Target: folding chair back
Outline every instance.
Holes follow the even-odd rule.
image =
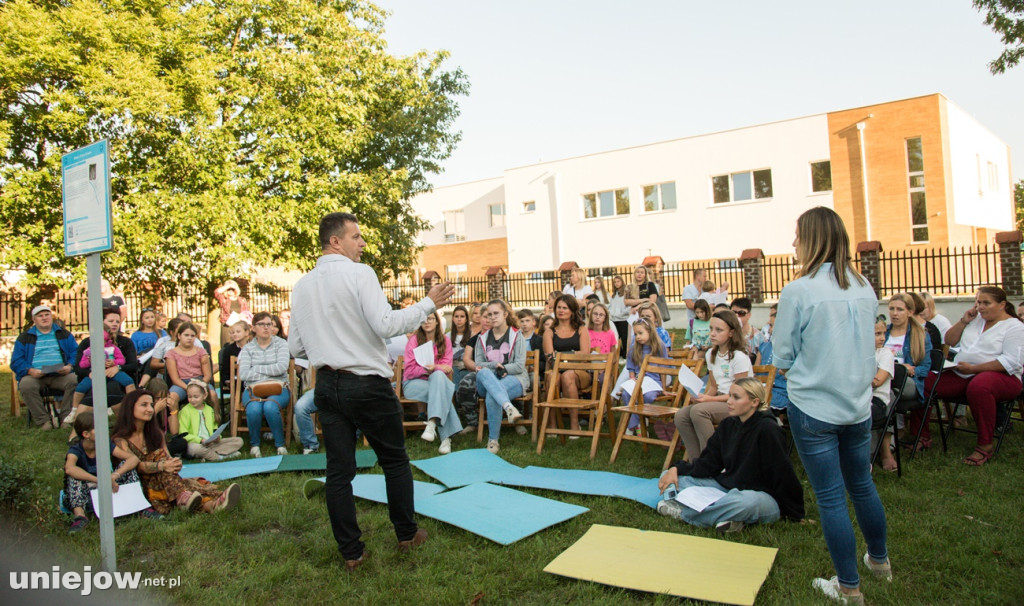
[[[891,382],[891,397],[886,410],[885,424],[881,427],[879,438],[871,458],[871,465],[877,461],[884,443],[884,435],[891,426],[895,436],[896,429],[897,400],[903,392],[904,387],[909,379],[908,371],[903,364],[898,363],[894,364],[894,373]],[[897,472],[899,478],[902,474],[901,453],[897,442],[895,450],[895,457],[897,464]]]
[[[229,381],[231,386],[231,407],[230,427],[232,437],[236,436],[240,433],[249,433],[254,430],[248,426],[245,414],[246,409],[242,399],[244,388],[243,383],[238,374],[238,359],[235,355],[230,357]],[[285,435],[286,446],[290,445],[292,437],[292,423],[296,398],[297,382],[294,360],[290,359],[288,370],[288,384],[289,400],[288,404],[281,412]],[[256,431],[262,433],[271,429],[264,422]],[[250,401],[265,401],[265,399],[255,397],[250,394]],[[245,424],[240,423],[240,418],[246,420]],[[253,441],[258,443],[259,439]]]
[[[936,394],[936,389],[939,382],[939,375],[943,369],[948,351],[948,345],[941,348],[934,348],[929,353],[931,369],[928,374],[935,373],[936,378],[927,394],[923,405],[924,411],[922,421],[910,445],[910,451],[909,460],[913,459],[917,451],[925,426],[934,419],[939,426],[939,432],[942,443],[943,452],[947,452],[946,433],[943,427],[941,404]],[[935,415],[931,418],[931,411],[934,404]],[[908,410],[915,410],[919,406],[913,406]],[[909,412],[905,408],[899,412]]]
[[[770,406],[772,398],[772,392],[777,371],[777,368],[772,365],[754,365],[752,368],[753,377],[761,381],[765,388],[766,392],[766,400],[765,405]]]
[[[531,441],[536,442],[537,438],[536,408],[538,400],[538,395],[541,389],[539,366],[540,352],[532,350],[527,352],[525,364],[531,381],[529,391],[521,396],[513,399],[513,404],[520,403],[522,408],[523,418],[516,422],[515,426],[531,426]],[[485,398],[478,398],[478,410],[477,438],[478,442],[482,442],[484,434],[484,428],[487,422]],[[502,420],[502,426],[513,426],[506,420]]]
[[[422,420],[418,420],[419,408],[422,403],[418,401],[405,398],[403,394],[402,384],[403,380],[404,356],[398,356],[393,369],[393,380],[395,393],[398,400],[404,411],[403,422],[403,427],[406,432],[411,431],[423,430],[426,426],[426,422]]]
[[[700,360],[690,360],[677,357],[656,357],[649,355],[644,358],[628,403],[628,405],[612,407],[610,414],[619,413],[618,427],[610,461],[612,464],[616,459],[623,441],[632,441],[641,443],[646,453],[649,444],[668,447],[662,469],[667,469],[680,439],[678,431],[672,423],[675,413],[682,407],[689,404],[690,395],[679,380],[680,367],[686,366],[698,374],[704,362]],[[645,377],[653,374],[660,375],[665,391],[651,403],[644,402],[643,383]],[[650,430],[647,419],[668,419],[672,427],[672,437],[667,440],[660,438]],[[626,431],[631,415],[637,415],[639,419],[638,435],[628,435]]]
[[[609,432],[605,434],[600,433],[605,418],[609,399],[610,385],[615,382],[619,349],[617,345],[609,354],[559,353],[556,357],[546,401],[537,403],[537,407],[543,411],[539,429],[537,453],[542,453],[547,434],[557,435],[564,444],[566,436],[590,437],[592,441],[590,453],[590,459],[595,458],[600,437],[613,437],[615,433],[614,419],[608,415]],[[590,397],[564,398],[560,392],[560,373],[569,371],[593,373],[594,377]],[[590,416],[588,429],[561,428],[561,410],[574,410],[587,412]],[[556,410],[555,422],[558,427],[548,428],[548,422],[552,408]]]

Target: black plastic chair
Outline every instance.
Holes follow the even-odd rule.
[[[878,441],[872,454],[871,461],[872,466],[878,460],[884,442],[883,438],[887,430],[892,427],[894,435],[895,451],[895,457],[897,464],[897,473],[898,477],[902,476],[901,450],[898,443],[896,422],[897,406],[900,394],[902,394],[909,376],[906,367],[897,362],[894,366],[894,373],[891,383],[891,393],[884,424],[881,428]]]
[[[1019,393],[1016,397],[1010,400],[996,402],[996,417],[997,421],[995,431],[996,445],[993,451],[993,456],[998,453],[1005,435],[1010,428],[1014,406],[1024,397],[1024,393]],[[970,405],[966,398],[958,398],[945,401],[947,402],[950,420],[954,418],[960,406]],[[950,421],[944,437],[944,444],[954,431],[977,434],[977,430],[966,427],[958,427]]]
[[[910,451],[909,460],[913,459],[917,452],[923,431],[925,426],[932,421],[931,408],[934,403],[935,415],[934,420],[938,423],[943,452],[947,452],[946,434],[939,401],[936,395],[936,389],[939,381],[938,376],[942,371],[944,364],[945,354],[942,348],[936,348],[929,352],[931,367],[930,373],[935,373],[937,377],[929,390],[923,406],[912,406],[897,412],[906,413],[924,407],[924,415],[914,439],[910,444]],[[899,407],[899,401],[896,406]]]

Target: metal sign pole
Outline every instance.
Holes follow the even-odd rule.
[[[93,406],[94,410],[99,506],[100,542],[103,570],[110,572],[116,571],[116,549],[115,545],[112,486],[110,478],[111,462],[107,396],[106,357],[104,349],[104,332],[101,289],[101,256],[99,252],[87,255],[87,281],[90,351]]]

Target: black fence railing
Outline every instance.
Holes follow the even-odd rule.
[[[879,254],[880,277],[882,286],[881,296],[889,296],[902,291],[927,291],[934,295],[951,295],[974,294],[980,286],[1002,284],[998,246],[981,245],[972,248],[922,249],[883,251]]]

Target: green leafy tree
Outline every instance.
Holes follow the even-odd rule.
[[[991,27],[1000,37],[1006,47],[999,57],[989,63],[990,71],[994,74],[1002,74],[1009,68],[1016,66],[1024,56],[1024,0],[973,0],[973,6],[978,10],[985,13],[985,24]]]
[[[469,90],[461,69],[446,69],[444,52],[401,57],[389,54],[383,36],[384,11],[360,0],[211,0],[196,2],[189,0],[16,0],[0,3],[0,223],[7,235],[0,244],[0,265],[26,269],[32,282],[67,284],[84,275],[84,262],[63,257],[60,156],[99,139],[110,141],[115,250],[104,256],[104,273],[118,283],[156,282],[170,289],[184,283],[209,284],[267,262],[307,270],[318,256],[317,224],[323,213],[345,209],[358,215],[368,244],[363,260],[385,275],[410,266],[417,252],[414,236],[426,226],[410,211],[409,197],[429,188],[428,175],[438,172],[460,137],[450,129],[459,109],[455,99]]]
[[[1020,179],[1014,186],[1014,200],[1016,216],[1016,229],[1024,231],[1024,179]]]

